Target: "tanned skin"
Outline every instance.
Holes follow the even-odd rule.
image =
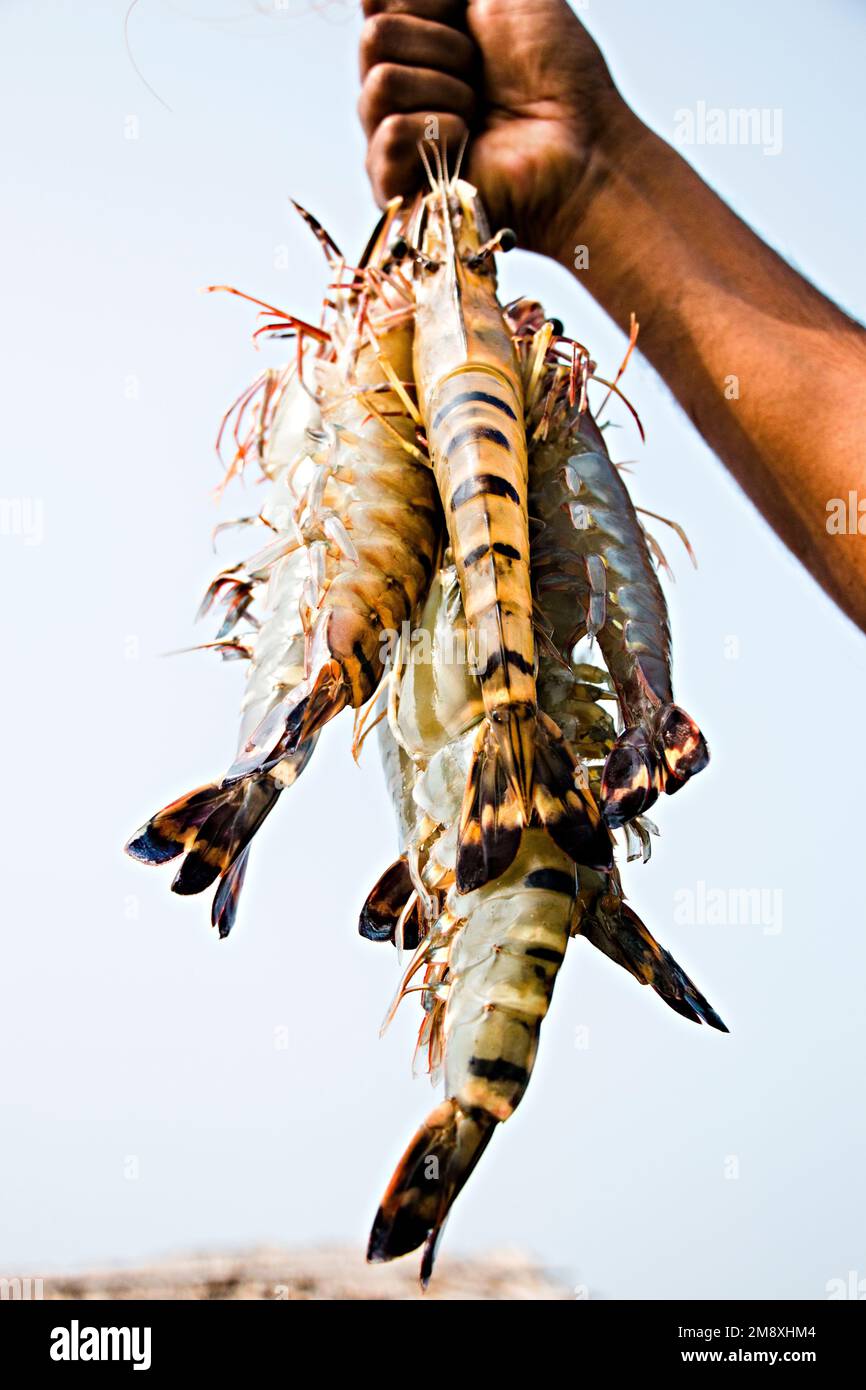
[[[432,114],[452,151],[469,131],[466,176],[480,189],[494,227],[514,227],[522,247],[552,257],[574,272],[575,247],[589,247],[589,266],[574,274],[625,332],[633,311],[640,322],[640,347],[708,443],[785,543],[848,616],[866,632],[866,536],[828,533],[827,502],[853,492],[866,499],[866,333],[757,237],[675,151],[637,119],[615,86],[600,50],[564,0],[364,0],[359,111],[368,139],[367,168],[377,201],[414,191],[419,182],[418,143]],[[725,397],[729,377],[738,378],[738,399]]]

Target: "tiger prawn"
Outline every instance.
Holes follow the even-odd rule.
[[[456,875],[461,890],[467,893],[503,873],[516,856],[524,828],[540,823],[569,855],[585,862],[604,862],[608,844],[596,802],[573,783],[557,731],[538,710],[535,680],[536,655],[530,575],[527,448],[523,384],[510,333],[497,298],[494,252],[514,244],[510,231],[491,238],[477,192],[469,183],[444,173],[439,157],[439,176],[410,225],[415,244],[403,247],[413,262],[416,306],[414,360],[416,386],[468,624],[477,655],[485,718],[478,728],[459,817]]]
[[[424,1012],[417,1046],[434,1078],[444,1072],[445,1097],[420,1127],[400,1161],[377,1212],[367,1249],[370,1261],[389,1260],[423,1246],[421,1281],[428,1284],[445,1218],[499,1125],[509,1118],[524,1095],[536,1058],[540,1030],[571,935],[580,934],[687,1018],[727,1031],[717,1013],[624,901],[616,867],[575,863],[540,824],[526,829],[511,865],[497,878],[465,894],[457,883],[457,819],[479,724],[485,717],[483,694],[470,662],[471,647],[455,566],[445,566],[434,581],[420,623],[429,640],[415,645],[393,675],[388,721],[380,723],[380,742],[387,780],[396,809],[403,853],[377,882],[362,911],[359,930],[371,940],[391,940],[415,949],[397,996],[420,991]],[[558,679],[563,667],[544,651],[539,660],[540,717],[571,733],[566,752],[577,781],[587,775],[583,758],[595,758],[613,739],[613,725],[599,702],[609,696],[603,672],[584,666],[582,682]]]
[[[609,828],[626,826],[650,808],[662,791],[672,795],[709,763],[709,749],[700,728],[673,699],[670,630],[667,607],[653,558],[664,558],[640,521],[620,473],[609,457],[602,433],[586,404],[585,383],[578,400],[574,381],[575,345],[563,340],[572,351],[572,362],[565,366],[557,352],[560,339],[536,302],[516,300],[506,313],[515,333],[528,383],[527,420],[532,443],[530,509],[537,522],[531,555],[537,605],[552,628],[553,640],[566,663],[577,641],[584,635],[596,638],[614,685],[624,728],[607,754],[599,791],[603,817]],[[587,371],[588,355],[580,348]]]
[[[272,494],[261,516],[273,539],[252,559],[217,576],[207,595],[205,608],[219,596],[228,610],[218,641],[251,658],[238,752],[226,776],[175,801],[153,817],[128,843],[127,852],[145,863],[160,864],[185,855],[171,888],[181,895],[202,892],[219,879],[211,918],[223,936],[230,930],[253,836],[284,790],[307,765],[321,728],[347,705],[359,710],[375,693],[388,663],[391,642],[426,594],[440,544],[441,515],[432,472],[416,439],[417,413],[407,389],[412,370],[413,305],[410,285],[392,266],[389,244],[400,215],[397,202],[387,208],[357,268],[347,268],[334,244],[309,214],[304,214],[324,246],[335,278],[326,329],[304,324],[265,305],[269,318],[262,331],[299,334],[298,366],[264,377],[260,418],[250,443],[239,437],[238,465],[254,445]],[[243,616],[252,624],[242,640],[228,635]],[[252,602],[265,593],[264,611],[258,618]]]

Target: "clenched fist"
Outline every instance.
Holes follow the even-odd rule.
[[[358,109],[368,138],[367,167],[377,201],[416,190],[422,184],[422,167],[417,147],[434,115],[453,155],[468,130],[470,136],[467,175],[483,195],[492,223],[513,226],[523,247],[557,256],[573,234],[593,182],[592,159],[623,106],[600,51],[564,0],[371,0],[364,0],[366,20],[361,39],[362,92]]]

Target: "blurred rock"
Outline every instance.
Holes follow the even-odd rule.
[[[411,1256],[390,1265],[368,1266],[356,1248],[322,1248],[307,1250],[264,1250],[227,1255],[207,1254],[173,1258],[146,1266],[45,1277],[44,1292],[45,1299],[284,1300],[564,1300],[575,1296],[566,1285],[545,1273],[521,1252],[496,1252],[483,1259],[440,1258],[428,1294],[422,1294],[418,1284],[418,1259]]]

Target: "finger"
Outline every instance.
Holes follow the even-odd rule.
[[[425,68],[406,68],[394,63],[379,63],[370,70],[364,81],[358,107],[359,116],[368,138],[382,121],[390,115],[405,113],[451,113],[469,121],[473,112],[474,96],[471,86],[457,78]]]
[[[382,13],[411,15],[449,25],[463,27],[466,19],[466,0],[363,0],[363,10],[366,17]]]
[[[430,123],[434,116],[438,126],[438,138],[448,149],[457,150],[466,135],[467,125],[462,118],[450,113],[416,113],[390,114],[379,124],[368,145],[366,167],[376,200],[381,205],[394,196],[407,196],[422,186],[425,178],[418,145],[429,133]]]
[[[425,68],[467,79],[472,74],[475,58],[475,47],[467,35],[446,25],[401,14],[379,12],[365,21],[360,40],[360,62],[362,79],[379,63],[392,63],[417,68]]]

